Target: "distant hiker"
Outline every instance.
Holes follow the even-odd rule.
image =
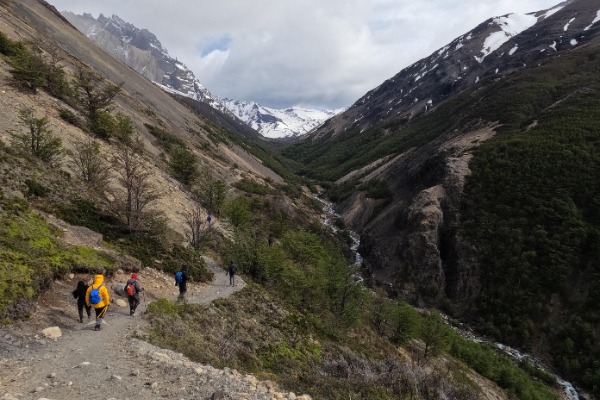
[[[73,298],[77,299],[77,303],[79,318],[79,322],[83,324],[83,309],[85,309],[89,320],[91,316],[91,306],[86,305],[86,294],[88,287],[83,280],[78,281],[76,289],[72,292]]]
[[[227,269],[227,273],[225,274],[229,275],[230,279],[230,284],[231,286],[235,286],[235,275],[237,271],[237,267],[235,263],[231,260],[229,265]]]
[[[95,330],[102,330],[101,326],[102,322],[110,303],[109,293],[107,289],[104,285],[104,279],[103,275],[99,274],[95,275],[93,284],[87,289],[86,296],[86,305],[93,306],[95,310],[96,320]]]
[[[176,273],[175,278],[175,285],[179,287],[179,294],[178,301],[182,301],[182,303],[185,299],[184,297],[187,290],[187,282],[189,279],[189,277],[187,273],[187,267],[183,267],[180,271]]]
[[[136,273],[132,273],[131,278],[127,282],[125,288],[125,292],[128,298],[130,309],[130,315],[134,317],[136,309],[140,302],[140,294],[144,289],[142,288],[137,280],[138,277]]]
[[[212,219],[212,215],[210,214],[208,214],[207,219],[208,225],[210,226]]]

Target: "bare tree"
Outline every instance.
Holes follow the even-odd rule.
[[[130,145],[123,144],[119,145],[117,152],[113,159],[112,166],[118,177],[119,187],[110,190],[107,200],[109,206],[118,217],[124,222],[127,229],[131,232],[142,229],[148,220],[149,215],[148,206],[152,204],[159,197],[157,192],[151,184],[149,180],[151,174],[144,164],[141,154],[143,150],[143,145],[138,135],[131,141]]]
[[[187,225],[190,230],[189,237],[190,245],[195,248],[199,248],[202,244],[202,240],[205,235],[210,228],[210,224],[203,229],[206,220],[204,216],[203,210],[200,205],[196,204],[192,210],[186,213],[185,217]]]
[[[75,147],[75,151],[72,160],[73,167],[79,178],[88,188],[96,190],[108,187],[110,172],[108,165],[101,153],[99,141],[89,138],[87,140],[77,143]]]

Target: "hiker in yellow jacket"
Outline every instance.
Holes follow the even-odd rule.
[[[110,303],[109,293],[107,289],[104,285],[104,279],[103,275],[99,274],[95,275],[93,284],[88,289],[85,296],[86,304],[95,308],[96,320],[95,330],[101,330],[102,321]]]

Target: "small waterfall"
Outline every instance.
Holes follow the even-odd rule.
[[[462,337],[480,343],[487,343],[492,345],[510,357],[517,361],[527,361],[538,368],[553,375],[556,379],[558,383],[563,389],[566,400],[580,400],[579,394],[573,385],[553,372],[540,360],[530,355],[503,344],[489,341],[474,334],[470,329],[454,325],[449,323],[448,316],[442,316],[448,325],[457,330]],[[323,219],[323,225],[328,226],[336,234],[339,230],[334,224],[334,220],[340,216],[335,212],[332,203],[317,196],[313,196],[324,205],[323,210],[324,214]],[[353,231],[349,231],[352,242],[351,249],[355,256],[354,266],[359,267],[363,264],[363,258],[358,251],[360,244],[360,236]],[[360,275],[355,278],[361,282],[365,279]]]

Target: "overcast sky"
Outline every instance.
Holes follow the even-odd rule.
[[[270,107],[283,108],[295,105],[317,108],[348,107],[364,94],[406,67],[431,53],[491,17],[512,13],[525,13],[551,8],[562,0],[225,0],[46,0],[60,11],[87,12],[97,17],[101,12],[106,16],[116,15],[139,28],[145,28],[154,33],[172,57],[176,57],[190,68],[201,83],[215,95],[240,100],[255,101]]]

